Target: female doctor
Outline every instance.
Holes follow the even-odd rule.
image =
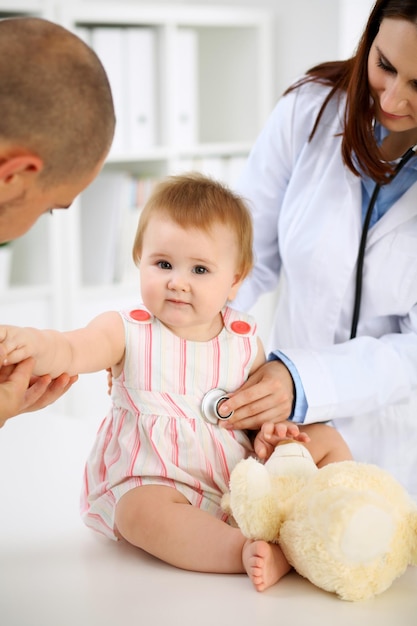
[[[269,420],[276,422],[289,418],[306,424],[331,420],[346,440],[356,460],[375,463],[390,471],[417,499],[417,158],[411,149],[417,142],[417,3],[413,0],[377,0],[355,55],[349,60],[318,65],[287,91],[277,105],[252,151],[238,189],[251,204],[255,228],[256,268],[239,293],[234,306],[250,308],[261,294],[274,289],[279,282],[279,295],[271,341],[270,361],[223,405],[220,412],[236,411],[227,424],[252,429]],[[359,255],[362,233],[363,267]]]

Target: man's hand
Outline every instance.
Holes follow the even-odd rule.
[[[70,376],[63,374],[52,381],[50,375],[40,376],[32,376],[34,360],[30,358],[15,365],[0,366],[0,429],[8,419],[22,413],[39,410],[56,401],[67,391],[78,378],[78,376]]]

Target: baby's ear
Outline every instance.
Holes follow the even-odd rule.
[[[241,285],[243,281],[241,274],[236,274],[229,292],[228,299],[230,301],[234,300]]]

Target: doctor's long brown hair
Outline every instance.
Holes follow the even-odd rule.
[[[361,170],[377,182],[384,183],[387,175],[393,172],[390,164],[382,160],[380,152],[373,135],[373,106],[369,88],[367,67],[370,48],[378,32],[383,18],[399,18],[412,22],[417,26],[417,0],[377,0],[371,13],[356,52],[352,58],[342,61],[325,62],[314,67],[307,71],[306,76],[290,87],[285,93],[289,93],[307,82],[316,82],[328,85],[332,88],[323,103],[315,122],[309,139],[312,140],[328,102],[342,91],[347,92],[342,149],[343,160],[351,171],[359,176],[359,170],[354,160],[355,155]]]

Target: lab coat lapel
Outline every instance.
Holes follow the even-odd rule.
[[[411,219],[417,219],[417,184],[413,184],[398,200],[373,227],[368,234],[368,246],[371,246],[388,233],[392,231]]]

